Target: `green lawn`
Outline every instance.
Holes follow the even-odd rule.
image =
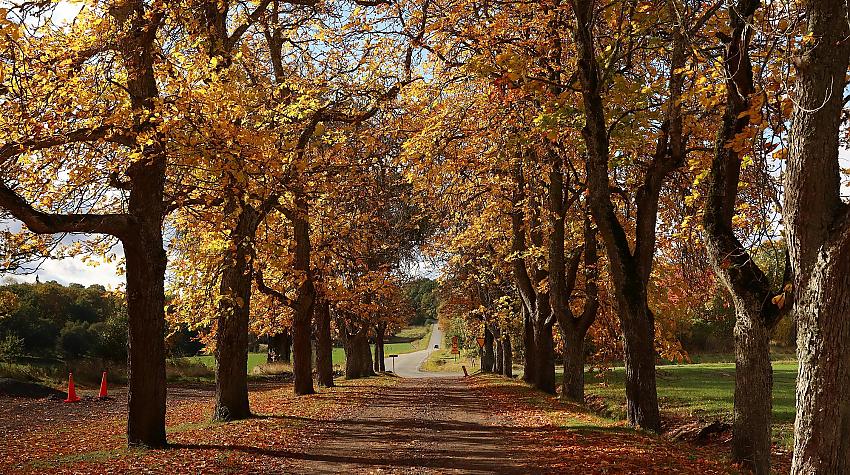
[[[477,359],[477,352],[462,350],[462,354],[456,355],[452,354],[450,348],[447,348],[448,345],[443,345],[439,350],[433,351],[422,367],[423,371],[436,372],[462,373],[462,366],[466,366],[468,372],[471,373],[479,369],[476,365],[481,363]],[[473,358],[476,358],[475,363],[473,365]]]
[[[660,366],[657,370],[657,387],[660,407],[664,410],[696,417],[713,418],[723,418],[730,421],[733,408],[733,400],[735,365],[727,363],[704,363]],[[773,401],[774,417],[774,437],[776,441],[788,445],[792,436],[795,411],[795,383],[797,371],[797,362],[782,361],[773,363],[774,373]],[[614,416],[625,418],[624,372],[622,368],[615,368],[601,378],[594,374],[588,374],[586,378],[586,387],[589,394],[604,397]]]
[[[417,338],[413,341],[409,342],[385,343],[385,355],[408,353],[422,349],[426,347],[431,335],[431,325],[425,326],[415,326],[402,329],[399,333],[394,336],[400,339],[404,339]],[[259,365],[266,363],[267,357],[266,353],[249,353],[248,358],[247,370],[250,375],[254,368]],[[215,367],[214,355],[202,355],[187,358],[187,360],[194,362],[201,363],[208,367],[213,368]],[[343,348],[339,347],[333,347],[333,365],[343,365],[345,362],[345,356]],[[374,344],[372,348],[374,352]]]

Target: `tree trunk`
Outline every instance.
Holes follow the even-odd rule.
[[[555,368],[554,345],[552,326],[547,323],[548,317],[540,316],[535,319],[534,332],[535,348],[536,352],[534,359],[536,367],[534,371],[535,376],[534,385],[537,389],[549,394],[555,394]],[[548,300],[541,307],[541,309],[549,310]]]
[[[844,95],[850,50],[847,3],[833,0],[811,0],[804,3],[809,41],[803,42],[793,58],[797,70],[793,92],[795,99],[789,135],[790,148],[786,164],[783,215],[794,279],[794,313],[798,327],[797,351],[799,363],[797,386],[794,455],[791,472],[795,474],[850,474],[850,206],[842,199],[839,154],[844,120]]]
[[[292,337],[288,328],[278,333],[273,334],[269,336],[268,341],[267,362],[270,363],[276,362],[291,363],[291,357]]]
[[[501,338],[494,338],[494,365],[493,372],[501,375],[503,372],[503,344]]]
[[[502,345],[502,374],[507,377],[512,378],[513,376],[512,368],[513,362],[513,354],[511,338],[509,334],[505,334]]]
[[[350,334],[344,341],[344,348],[346,356],[346,366],[345,373],[346,379],[355,379],[374,376],[372,357],[368,336],[368,332],[363,329],[354,334]]]
[[[629,308],[629,303],[618,299],[624,338],[625,387],[626,391],[628,420],[631,425],[656,432],[661,430],[659,409],[657,399],[656,384],[654,338],[654,325],[652,313],[646,305],[646,297],[632,300],[633,305]]]
[[[765,327],[759,314],[759,309],[745,309],[743,303],[736,303],[737,318],[734,330],[736,362],[732,448],[733,459],[758,474],[770,474],[772,404],[772,371],[769,346],[770,330]]]
[[[386,372],[385,365],[384,342],[386,330],[386,326],[384,324],[376,325],[375,357],[374,364],[374,372]]]
[[[132,31],[146,33],[128,35],[120,53],[127,72],[127,88],[133,112],[134,129],[141,134],[152,133],[153,144],[145,146],[143,159],[130,165],[126,173],[132,183],[127,210],[137,223],[122,240],[125,252],[126,268],[126,287],[129,327],[128,350],[128,411],[127,442],[132,446],[162,447],[166,445],[165,422],[166,396],[164,332],[165,328],[165,303],[164,284],[167,258],[163,245],[162,230],[165,213],[164,192],[167,158],[164,138],[150,118],[159,94],[153,69],[153,46],[160,16],[147,11],[142,2],[128,2],[128,7],[137,13],[131,17],[129,27]]]
[[[494,347],[494,338],[487,325],[484,325],[484,343],[483,352],[481,360],[481,371],[487,373],[492,372],[495,364]]]
[[[800,364],[797,385],[797,414],[795,424],[795,439],[792,472],[798,474],[821,473],[850,474],[850,317],[850,239],[847,234],[842,245],[820,255],[805,287],[801,289],[794,311],[797,316],[799,327],[797,351]]]
[[[296,300],[294,306],[294,315],[292,332],[293,336],[293,357],[294,391],[296,395],[305,395],[314,393],[312,377],[312,361],[311,326],[316,294],[310,261],[311,248],[308,215],[309,208],[306,195],[302,190],[295,194],[296,213],[292,216],[293,228],[293,235],[295,242],[295,258],[294,269],[302,274],[303,278],[298,288]]]
[[[629,423],[659,433],[661,428],[657,399],[654,341],[654,317],[647,304],[647,284],[650,274],[655,241],[655,224],[657,217],[658,197],[666,175],[683,161],[682,156],[665,143],[657,148],[665,153],[653,158],[647,170],[643,185],[636,195],[638,210],[636,224],[634,253],[611,200],[608,171],[610,148],[602,94],[601,76],[596,56],[593,33],[594,21],[593,9],[595,2],[587,1],[575,7],[576,25],[573,31],[579,56],[578,69],[582,90],[585,120],[582,133],[587,150],[586,161],[588,193],[587,201],[606,247],[611,277],[618,306],[619,316],[624,337],[624,361],[626,369],[626,393]],[[674,117],[670,117],[670,125],[681,122]],[[676,99],[671,97],[671,104],[677,104]],[[671,132],[670,137],[678,135]]]
[[[748,50],[751,19],[759,5],[758,0],[739,0],[729,7],[729,37],[725,40],[724,65],[726,73],[726,104],[721,127],[717,135],[711,171],[707,180],[708,194],[704,216],[706,250],[715,273],[730,293],[736,309],[735,341],[736,369],[732,445],[732,460],[758,474],[770,473],[772,397],[772,371],[769,346],[770,333],[781,315],[780,310],[773,302],[769,280],[737,238],[732,222],[735,210],[742,164],[741,151],[729,145],[749,126],[749,99],[754,92],[753,69]],[[790,270],[786,264],[786,276]]]
[[[534,382],[535,378],[535,370],[536,364],[534,358],[536,352],[534,340],[534,328],[528,311],[524,304],[521,308],[523,319],[523,373],[522,380],[530,384]]]
[[[149,216],[150,221],[139,226],[139,234],[135,239],[123,241],[126,263],[126,290],[129,333],[128,344],[128,414],[127,441],[130,446],[162,447],[166,446],[165,420],[166,398],[165,349],[164,341],[165,319],[164,277],[166,265],[166,255],[162,247],[161,222],[155,222],[154,216]]]
[[[318,385],[325,387],[334,387],[333,372],[333,363],[332,359],[333,349],[333,345],[331,336],[330,303],[323,298],[316,307],[315,314],[317,339],[316,357],[317,375]]]
[[[584,403],[584,388],[585,384],[584,377],[585,356],[584,351],[584,338],[585,334],[579,334],[579,332],[564,332],[564,360],[563,364],[564,368],[564,372],[562,386],[562,398],[575,402]]]
[[[214,419],[225,421],[250,418],[247,378],[248,332],[251,294],[252,290],[252,265],[251,258],[254,234],[259,223],[259,214],[251,207],[237,202],[233,199],[228,199],[226,214],[234,213],[238,206],[241,206],[234,226],[229,233],[233,249],[225,254],[219,292],[221,297],[218,309],[217,321],[215,358],[216,362],[216,383]]]
[[[295,394],[300,395],[313,394],[312,372],[311,313],[310,305],[302,301],[295,313],[295,318],[293,324],[293,341],[292,350],[294,382],[294,390]],[[305,295],[304,300],[308,297]]]
[[[0,179],[0,206],[25,223],[31,231],[39,234],[76,233],[108,234],[121,240],[125,252],[128,325],[128,408],[127,441],[130,446],[164,447],[166,443],[165,424],[166,395],[164,331],[165,327],[165,303],[164,286],[167,258],[163,245],[162,230],[165,213],[164,190],[167,159],[165,138],[152,118],[159,95],[154,68],[156,36],[163,17],[160,9],[147,9],[145,3],[137,0],[125,2],[124,7],[113,12],[122,30],[118,35],[119,41],[112,46],[120,58],[126,74],[126,90],[130,103],[133,135],[137,138],[146,138],[142,157],[132,162],[127,169],[129,200],[127,214],[51,214],[39,212]]]

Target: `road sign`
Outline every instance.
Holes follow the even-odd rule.
[[[483,337],[478,337],[477,340],[477,342],[480,348],[483,348],[485,343],[485,338]]]
[[[394,363],[396,358],[400,355],[397,354],[391,354],[387,356],[390,358],[392,358],[393,368],[393,373],[395,373]]]
[[[451,353],[453,354],[457,354],[459,353],[458,344],[458,337],[453,335],[452,340],[452,348]]]

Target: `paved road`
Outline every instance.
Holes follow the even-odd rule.
[[[434,345],[443,345],[443,333],[437,324],[433,324],[430,341],[426,349],[406,354],[400,354],[395,360],[395,373],[400,376],[407,378],[449,377],[458,377],[461,373],[437,372],[425,372],[420,370],[420,367],[432,352],[435,351]],[[392,370],[393,366],[392,358],[385,358],[385,365],[388,370]]]

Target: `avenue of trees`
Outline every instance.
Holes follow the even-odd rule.
[[[42,257],[88,254],[114,259],[117,242],[123,246],[128,334],[128,444],[155,447],[165,446],[165,336],[168,323],[200,329],[216,360],[215,418],[227,420],[250,417],[245,369],[250,333],[268,335],[276,358],[291,353],[296,395],[333,384],[331,349],[334,334],[346,347],[346,377],[357,378],[382,370],[382,340],[413,314],[420,320],[446,315],[466,325],[469,338],[484,336],[483,367],[510,377],[515,349],[521,350],[524,380],[546,393],[557,394],[555,365],[563,363],[562,397],[582,403],[587,356],[623,362],[628,423],[650,431],[663,431],[654,375],[657,358],[687,359],[678,335],[716,308],[732,308],[736,374],[732,458],[757,473],[770,472],[771,340],[795,338],[799,363],[793,473],[842,473],[850,470],[850,209],[848,202],[846,92],[850,42],[849,5],[832,0],[661,0],[536,0],[525,2],[458,0],[86,0],[69,11],[66,2],[12,2],[0,11],[0,187],[2,268],[10,271]],[[402,271],[420,260],[423,251],[443,263],[439,308],[426,284],[405,284]],[[373,360],[368,341],[378,342]]]

